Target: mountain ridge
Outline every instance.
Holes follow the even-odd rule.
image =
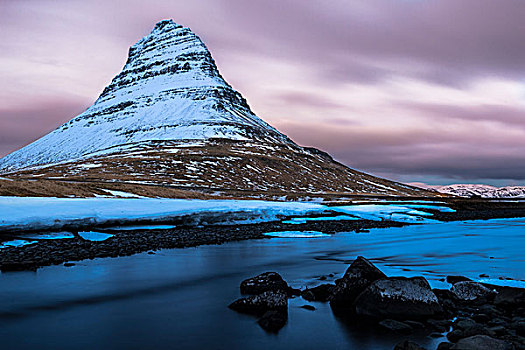
[[[426,186],[426,188],[435,190],[441,193],[470,198],[470,197],[493,198],[525,198],[525,186],[512,186],[498,187],[482,184],[451,184],[453,185],[435,186]]]

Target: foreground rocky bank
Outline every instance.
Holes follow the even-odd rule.
[[[288,299],[299,295],[307,301],[329,302],[335,315],[350,324],[360,325],[364,324],[385,331],[406,334],[408,339],[395,346],[395,350],[424,349],[409,340],[409,334],[424,333],[431,337],[441,337],[445,334],[448,341],[439,344],[438,349],[476,349],[480,350],[509,349],[525,349],[525,289],[484,284],[475,282],[460,276],[449,276],[446,281],[452,284],[451,289],[432,289],[426,279],[422,277],[407,278],[401,277],[388,277],[364,257],[357,257],[344,274],[335,284],[322,284],[314,288],[299,290],[291,288],[280,275],[274,272],[267,272],[241,282],[241,293],[249,295],[233,302],[229,307],[236,311],[257,316],[259,325],[268,332],[278,332],[287,322]],[[315,311],[315,306],[305,304],[304,308]]]
[[[286,224],[279,222],[233,225],[183,226],[177,226],[170,229],[159,229],[127,230],[117,231],[102,227],[94,227],[90,230],[114,235],[103,241],[90,241],[78,236],[66,239],[42,239],[33,244],[20,247],[10,247],[1,249],[0,260],[0,271],[4,272],[11,271],[34,270],[45,266],[61,264],[73,264],[72,262],[90,259],[109,257],[121,257],[148,251],[153,254],[158,249],[191,247],[209,244],[222,244],[228,242],[255,239],[270,238],[263,233],[286,230],[319,231],[329,234],[340,232],[360,232],[366,229],[373,228],[402,227],[402,223],[387,221],[355,220],[357,221],[324,221],[310,222],[303,224]],[[24,232],[3,235],[8,240],[23,237]]]

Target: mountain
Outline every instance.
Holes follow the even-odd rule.
[[[452,184],[454,185],[440,186],[428,186],[428,188],[433,189],[441,193],[454,195],[462,197],[471,197],[494,198],[525,198],[525,187],[519,186],[496,187],[488,185],[478,184]]]
[[[104,90],[95,103],[84,112],[33,143],[0,159],[0,172],[6,180],[32,180],[91,184],[91,191],[96,191],[100,184],[123,184],[146,187],[157,186],[220,194],[227,192],[244,193],[300,193],[304,194],[335,193],[429,196],[428,191],[382,179],[353,170],[335,161],[327,154],[319,150],[299,146],[253,113],[244,97],[230,86],[221,76],[209,51],[200,38],[189,29],[167,19],[156,24],[152,32],[130,48],[127,61],[123,69]]]

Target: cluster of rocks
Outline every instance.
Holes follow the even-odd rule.
[[[270,332],[277,332],[286,324],[288,317],[288,297],[300,294],[300,290],[293,289],[286,283],[280,275],[274,272],[267,272],[242,282],[240,287],[241,293],[251,295],[248,297],[239,299],[229,305],[230,308],[238,312],[250,314],[261,317],[258,321],[259,325],[264,329]]]
[[[350,266],[342,277],[333,284],[322,284],[314,288],[308,288],[301,291],[290,288],[280,275],[274,272],[269,272],[241,282],[241,293],[251,295],[233,302],[229,307],[237,311],[256,315],[260,317],[259,324],[268,331],[276,332],[287,323],[287,298],[299,295],[305,300],[329,302],[333,312],[342,319],[361,324],[366,323],[374,327],[391,332],[406,334],[425,332],[429,337],[442,337],[446,334],[448,342],[439,343],[438,350],[453,349],[525,349],[525,289],[490,285],[475,282],[461,276],[448,276],[447,281],[452,284],[452,289],[432,289],[426,279],[422,277],[407,278],[401,277],[388,277],[368,260],[359,256]],[[424,349],[415,343],[407,340],[395,346],[395,350]]]

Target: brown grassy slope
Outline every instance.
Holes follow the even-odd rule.
[[[231,197],[251,197],[273,198],[285,195],[290,197],[364,195],[432,197],[439,194],[378,178],[349,168],[335,161],[325,153],[315,150],[274,145],[270,146],[231,141],[218,140],[190,146],[174,142],[152,142],[135,146],[130,150],[86,158],[77,161],[1,175],[14,181],[0,180],[0,195],[87,196],[106,193],[102,189],[111,189],[130,192],[147,196],[158,196],[186,198]]]

